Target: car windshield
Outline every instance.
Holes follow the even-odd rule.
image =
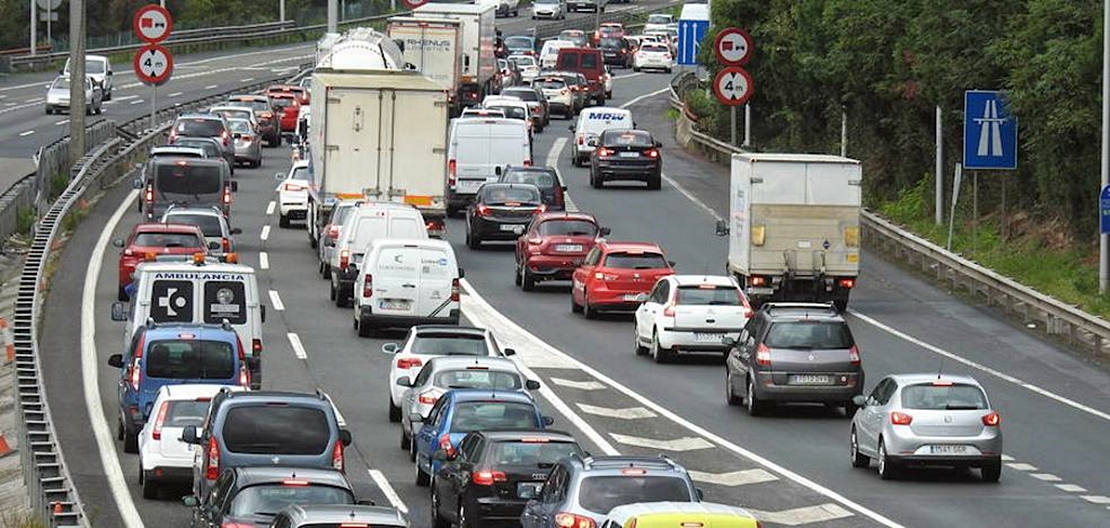
[[[687,483],[682,479],[675,477],[651,476],[594,476],[583,479],[578,494],[581,507],[593,512],[606,513],[620,505],[643,502],[689,502],[693,500]]]
[[[187,233],[164,233],[146,232],[148,233],[138,233],[132,243],[133,246],[142,247],[152,247],[169,248],[180,247],[195,248],[204,246],[195,234]]]
[[[232,344],[222,341],[183,339],[156,341],[151,343],[142,361],[145,365],[146,374],[151,378],[174,379],[214,379],[227,380],[235,377],[235,353]]]
[[[529,118],[528,114],[525,108],[512,106],[491,106],[486,108],[492,110],[500,110],[506,118],[525,120]]]
[[[478,334],[471,335],[449,334],[419,333],[413,339],[412,345],[409,349],[410,353],[422,355],[455,355],[488,356],[489,353],[485,336]]]
[[[453,389],[466,388],[507,390],[520,390],[523,386],[520,376],[517,372],[506,371],[488,370],[483,367],[476,367],[468,369],[448,370],[437,373],[434,379],[433,385],[444,388]]]
[[[609,268],[626,269],[660,269],[669,267],[667,262],[663,255],[656,253],[637,253],[615,252],[607,255],[604,262],[604,266]]]
[[[500,180],[505,183],[522,183],[531,184],[541,188],[551,188],[556,185],[556,181],[555,177],[552,173],[545,170],[516,170],[514,169],[506,172]]]
[[[106,72],[105,62],[102,60],[86,60],[86,73],[91,74],[102,74]]]
[[[223,427],[224,443],[229,451],[243,453],[286,455],[303,454],[322,454],[328,447],[332,434],[326,413],[319,408],[290,405],[280,401],[251,405],[237,405],[229,410]]]
[[[623,41],[619,38],[602,38],[599,43],[599,47],[606,48],[618,48],[622,47]]]
[[[536,188],[498,186],[486,190],[483,194],[484,196],[483,202],[492,205],[496,205],[509,204],[513,202],[522,203],[536,203],[541,201],[541,197]]]
[[[825,322],[804,320],[800,321],[776,322],[771,325],[765,340],[767,346],[773,348],[802,349],[846,349],[851,347],[854,342],[848,326],[841,322]]]
[[[450,431],[456,433],[495,429],[534,429],[543,427],[538,421],[535,406],[526,403],[487,401],[459,402],[453,411]]]
[[[223,231],[219,216],[214,214],[180,213],[173,213],[171,212],[163,218],[167,222],[196,225],[200,228],[205,237],[223,237]]]
[[[229,120],[229,127],[232,133],[249,133],[252,131],[252,127],[249,121],[238,119]]]
[[[493,444],[487,462],[496,466],[509,465],[520,465],[544,468],[551,467],[560,459],[577,454],[584,454],[577,443],[561,441],[553,442],[546,439],[523,439],[521,440],[499,441]]]
[[[162,423],[163,427],[174,427],[201,426],[203,423],[209,408],[210,400],[206,398],[202,398],[195,400],[179,400],[175,401],[171,400],[167,401],[167,410]]]
[[[171,163],[159,165],[156,173],[157,189],[162,192],[176,194],[208,194],[220,192],[222,183],[220,166],[206,165],[202,166],[190,164]]]
[[[607,132],[603,135],[602,142],[603,145],[609,147],[650,147],[654,145],[654,141],[649,133],[641,131],[619,131]]]
[[[676,293],[676,303],[680,305],[721,305],[738,306],[742,304],[740,291],[735,286],[706,284],[693,286],[680,286]]]
[[[946,384],[923,383],[908,386],[902,389],[901,394],[902,407],[908,409],[933,410],[980,410],[988,408],[986,398],[982,390],[975,385],[965,384]]]
[[[288,174],[286,179],[303,180],[307,180],[309,175],[309,171],[308,166],[299,166],[293,168],[290,174]]]
[[[65,77],[57,77],[53,83],[52,88],[55,89],[68,89],[70,86],[69,79]]]
[[[516,36],[512,36],[504,39],[505,46],[510,49],[522,49],[531,50],[533,46],[531,38],[526,37]]]
[[[243,99],[232,99],[228,101],[240,106],[248,107],[255,111],[262,111],[269,110],[269,104],[265,101],[261,100]]]
[[[583,220],[557,219],[545,221],[539,225],[538,229],[540,236],[595,236],[599,228],[594,223]]]
[[[538,79],[532,83],[533,86],[548,90],[560,90],[566,88],[565,80],[548,78],[549,79]]]
[[[356,504],[353,495],[349,490],[333,486],[304,484],[298,482],[295,486],[281,483],[270,483],[247,487],[239,491],[233,498],[227,516],[232,517],[246,517],[256,515],[275,515],[287,506],[296,505],[327,504]]]
[[[519,67],[531,66],[535,66],[536,62],[534,58],[530,56],[519,56],[515,57],[511,57],[510,60],[514,62]]]
[[[222,122],[217,119],[191,118],[179,120],[176,125],[175,130],[177,135],[184,136],[213,137],[221,136],[225,130]]]
[[[292,106],[296,103],[292,97],[275,97],[271,99],[271,100],[274,107],[283,109],[290,106]]]

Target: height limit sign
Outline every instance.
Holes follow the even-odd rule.
[[[137,10],[133,18],[133,29],[137,37],[148,44],[136,51],[133,61],[133,68],[138,79],[146,84],[154,86],[160,85],[169,80],[173,70],[173,59],[171,51],[158,44],[168,38],[173,28],[173,20],[168,10],[158,5],[153,4],[144,6]]]

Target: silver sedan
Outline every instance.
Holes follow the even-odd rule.
[[[245,119],[232,118],[227,120],[234,141],[235,157],[236,163],[244,163],[251,167],[259,167],[262,163],[262,139],[251,122]]]
[[[860,407],[853,417],[850,435],[850,450],[853,467],[868,467],[872,458],[877,459],[879,476],[885,480],[893,478],[900,469],[909,466],[953,466],[958,468],[979,467],[984,481],[995,482],[1000,479],[1002,446],[1001,415],[991,407],[985,391],[975,379],[968,376],[932,374],[893,374],[881,380],[868,397],[856,396],[854,402]]]

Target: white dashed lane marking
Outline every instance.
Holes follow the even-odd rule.
[[[1055,486],[1063,491],[1071,493],[1082,493],[1087,492],[1087,489],[1077,485],[1071,484],[1056,484]]]
[[[25,137],[33,134],[36,132],[33,130],[29,130],[29,131],[22,132],[18,135],[21,137]]]
[[[203,87],[205,90],[209,90],[213,89],[218,88],[218,85],[211,85]]]
[[[280,311],[284,311],[285,308],[279,294],[276,290],[269,290],[269,296],[274,310]]]
[[[1080,497],[1083,499],[1094,504],[1103,505],[1110,505],[1110,497],[1104,496],[1097,496],[1088,495]]]
[[[307,353],[298,335],[291,332],[286,334],[294,353],[298,359],[307,360]]]
[[[168,97],[173,98],[177,97],[183,94],[183,92],[173,92],[168,95]]]
[[[266,211],[266,215],[268,216],[273,215],[276,207],[276,202],[274,201],[270,201],[267,206]]]
[[[269,269],[269,262],[268,253],[264,252],[260,252],[259,257],[260,268],[264,270]]]
[[[1036,467],[1030,464],[1024,463],[1018,463],[1007,463],[1006,466],[1012,469],[1020,471],[1037,471]]]
[[[1061,478],[1055,475],[1048,473],[1035,473],[1031,475],[1031,476],[1040,480],[1048,482],[1058,482],[1062,480]]]
[[[137,99],[135,100],[130,102],[129,105],[134,105],[143,103],[145,101],[142,99]]]
[[[271,228],[268,224],[262,228],[260,236],[261,240],[265,241],[268,240]]]
[[[372,479],[376,483],[392,506],[398,509],[403,513],[408,514],[409,512],[408,508],[393,488],[380,470],[374,469],[370,469],[369,474]]]

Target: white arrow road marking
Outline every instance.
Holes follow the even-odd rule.
[[[776,476],[762,469],[755,468],[747,470],[735,471],[723,473],[709,473],[698,471],[690,470],[689,473],[692,479],[699,482],[731,487],[775,481],[779,479]]]
[[[260,252],[259,256],[260,268],[264,270],[269,268],[269,260],[267,252]]]
[[[291,332],[287,333],[287,337],[294,351],[296,357],[303,360],[307,359],[307,354],[302,342],[297,334]]]
[[[393,488],[380,470],[374,469],[369,469],[370,476],[378,486],[389,501],[391,505],[399,510],[403,513],[408,514],[409,510],[400,497]]]
[[[658,417],[655,413],[642,407],[635,407],[620,409],[601,407],[580,403],[575,404],[584,412],[599,416],[624,419],[641,419]]]
[[[660,440],[610,433],[611,437],[618,442],[623,444],[646,448],[680,452],[711,448],[716,446],[701,437],[685,437],[673,440]]]
[[[551,382],[557,385],[582,390],[599,390],[607,388],[603,385],[594,381],[589,381],[581,382],[552,377]]]
[[[275,290],[269,290],[269,295],[274,310],[281,311],[285,309],[283,302],[282,302],[278,292]]]
[[[1071,493],[1082,493],[1087,492],[1087,489],[1077,485],[1071,484],[1056,484],[1056,487],[1062,490]]]
[[[827,521],[852,516],[851,512],[833,503],[828,503],[822,505],[798,508],[776,512],[763,511],[745,508],[758,519],[771,523],[793,526]]]

